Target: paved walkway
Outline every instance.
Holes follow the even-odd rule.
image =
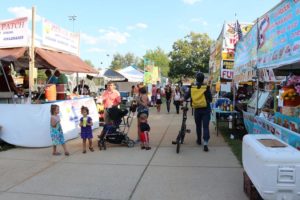
[[[116,145],[109,145],[106,151],[100,151],[95,147],[96,152],[89,152],[82,154],[81,139],[70,140],[67,145],[71,154],[69,157],[51,155],[51,148],[17,148],[4,152],[0,152],[0,200],[48,200],[52,199],[59,200],[85,199],[138,200],[241,200],[247,199],[243,191],[242,168],[220,135],[217,137],[212,126],[211,131],[210,151],[206,153],[195,143],[195,125],[190,112],[188,116],[187,124],[192,133],[186,136],[185,144],[182,146],[180,154],[176,154],[175,146],[170,143],[176,136],[181,124],[181,115],[174,114],[174,106],[173,111],[168,115],[164,109],[158,114],[153,107],[150,116],[151,134],[150,138],[152,149],[148,151],[140,149],[138,145],[133,148]],[[134,120],[129,134],[131,138],[136,139],[136,120]],[[96,146],[96,138],[94,142]]]

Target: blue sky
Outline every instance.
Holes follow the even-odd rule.
[[[32,5],[36,6],[37,19],[42,16],[63,28],[72,31],[73,29],[73,22],[69,20],[68,16],[75,15],[77,16],[74,22],[74,32],[81,32],[80,57],[85,60],[91,60],[96,67],[104,68],[108,66],[112,60],[113,54],[117,53],[125,54],[129,52],[133,53],[137,56],[142,57],[148,50],[160,47],[166,52],[172,51],[172,45],[176,40],[181,39],[192,31],[202,33],[207,33],[213,39],[217,38],[221,30],[224,21],[234,21],[236,12],[239,22],[251,22],[275,6],[281,0],[250,0],[246,1],[242,0],[171,0],[59,0],[2,0],[0,10],[0,21],[14,18],[22,16],[30,16]]]

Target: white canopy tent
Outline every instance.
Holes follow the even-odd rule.
[[[127,67],[126,67],[122,69],[118,70],[118,72],[124,76],[124,77],[128,79],[128,82],[143,82],[144,77],[144,73],[137,69],[137,68],[133,66],[129,66]]]

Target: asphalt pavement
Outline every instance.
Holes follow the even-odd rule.
[[[196,144],[194,119],[189,110],[187,124],[191,131],[187,136],[179,154],[171,143],[176,137],[180,128],[182,115],[176,115],[174,105],[168,115],[163,105],[161,113],[157,113],[155,108],[151,108],[149,122],[151,127],[150,140],[152,150],[140,150],[139,144],[132,148],[119,145],[108,145],[106,150],[100,151],[97,147],[97,140],[96,136],[101,130],[94,130],[94,152],[82,153],[81,139],[79,138],[67,142],[67,146],[70,152],[70,156],[51,156],[52,148],[17,148],[6,151],[0,153],[0,200],[15,200],[19,199],[26,200],[76,200],[80,199],[117,200],[225,200],[247,200],[246,196],[243,191],[243,169],[220,134],[217,136],[213,125],[210,126],[211,138],[209,145],[210,152],[204,152],[203,147]],[[130,139],[136,139],[137,132],[136,117],[134,119],[129,132]],[[62,152],[62,147],[57,148]]]

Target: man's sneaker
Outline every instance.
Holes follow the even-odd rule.
[[[209,150],[207,145],[204,145],[203,151],[204,150],[206,152],[210,151]]]

